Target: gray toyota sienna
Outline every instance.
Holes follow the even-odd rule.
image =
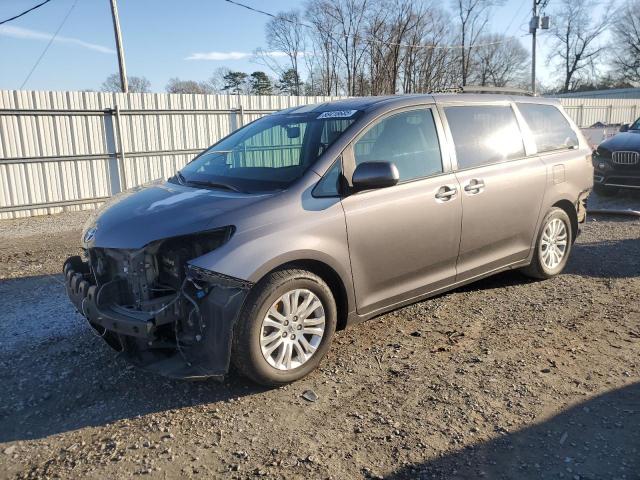
[[[501,95],[450,94],[357,98],[287,109],[251,122],[201,153],[173,177],[114,197],[86,224],[82,240],[84,256],[69,257],[64,266],[68,296],[106,343],[140,367],[174,378],[224,377],[231,365],[258,383],[275,386],[299,379],[315,369],[329,349],[334,331],[507,269],[521,269],[526,275],[543,279],[559,274],[565,266],[581,223],[585,220],[585,201],[594,181],[591,151],[580,132],[555,100]]]

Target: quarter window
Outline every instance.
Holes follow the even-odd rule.
[[[335,197],[339,196],[340,190],[340,183],[342,176],[342,159],[340,156],[316,186],[313,191],[313,195],[317,197]]]
[[[517,103],[518,108],[528,125],[533,135],[537,148],[537,152],[545,152],[554,150],[571,148],[578,145],[578,139],[576,134],[566,119],[558,109],[552,105],[546,105],[527,103]]]
[[[525,153],[522,137],[513,110],[508,106],[486,106],[454,106],[445,108],[445,113],[451,132],[455,146],[458,168],[463,169],[524,157]]]
[[[425,177],[442,172],[442,162],[439,143],[433,115],[431,109],[419,109],[396,114],[386,118],[373,126],[356,142],[353,149],[356,165],[364,162],[381,161],[393,162],[398,169],[400,176],[400,181],[405,181]]]

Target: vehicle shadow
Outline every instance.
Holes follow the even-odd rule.
[[[578,243],[574,244],[572,253],[563,274],[605,278],[628,278],[640,276],[640,259],[636,254],[637,246],[640,239],[624,239],[589,243]],[[539,280],[527,277],[518,270],[509,270],[461,287],[456,291],[474,291],[487,290],[538,282]]]
[[[74,309],[66,297],[61,275],[0,280],[0,303],[4,308],[0,321],[0,442],[41,438],[89,426],[100,426],[122,419],[131,419],[145,414],[204,405],[214,409],[218,403],[266,391],[234,374],[224,383],[213,381],[190,382],[170,380],[132,367],[105,344]]]
[[[542,422],[515,432],[496,432],[497,437],[420,464],[408,465],[389,475],[387,479],[467,479],[476,478],[499,479],[529,479],[552,478],[587,479],[640,479],[640,383],[634,383],[624,387],[613,390],[569,408]]]
[[[631,239],[609,240],[590,243],[576,243],[564,273],[593,277],[614,278],[625,278],[636,277],[640,275],[640,259],[637,255],[637,248],[640,238]]]

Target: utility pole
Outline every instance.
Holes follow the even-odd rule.
[[[536,95],[536,58],[537,36],[537,30],[540,29],[547,30],[550,26],[550,20],[548,16],[539,17],[538,12],[538,6],[541,5],[543,10],[545,8],[549,0],[533,0],[532,13],[532,17],[529,25],[532,36],[532,51],[531,74],[531,91],[533,95]]]
[[[538,22],[537,7],[538,5],[537,0],[533,0],[532,15],[532,19],[530,23],[530,31],[532,34],[532,52],[531,75],[531,90],[533,95],[536,96],[536,46],[537,34]],[[113,2],[116,0],[112,0],[112,4]]]
[[[117,52],[119,64],[119,70],[122,93],[128,93],[128,84],[122,40],[116,0],[110,0],[114,29]]]

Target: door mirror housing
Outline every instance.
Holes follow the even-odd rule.
[[[358,191],[382,188],[393,186],[397,184],[400,178],[398,169],[393,162],[363,162],[357,166],[352,177],[353,190]]]
[[[622,124],[620,127],[619,132],[628,132],[629,130],[629,124]]]

